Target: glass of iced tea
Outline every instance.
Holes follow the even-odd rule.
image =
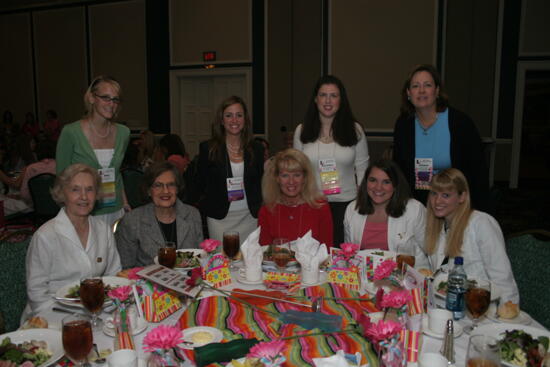
[[[223,231],[223,252],[230,260],[234,261],[239,252],[240,246],[240,241],[239,232],[235,231]]]
[[[176,246],[174,242],[166,242],[164,247],[158,249],[158,262],[159,264],[169,268],[174,268],[176,261],[177,254],[176,253]]]
[[[62,321],[62,343],[66,354],[76,366],[82,366],[87,361],[87,357],[92,348],[93,342],[93,334],[92,330],[91,319],[89,316],[81,314],[74,314],[64,318]]]
[[[97,316],[101,313],[105,295],[104,283],[101,277],[86,277],[81,279],[79,293],[81,302],[86,309],[92,314],[92,319],[91,321],[93,329],[98,329],[101,325],[101,320]]]
[[[491,336],[485,335],[472,335],[469,340],[465,367],[500,367],[500,351],[497,339]]]
[[[464,329],[467,334],[471,333],[478,325],[479,320],[487,311],[490,305],[491,299],[491,285],[489,281],[485,280],[477,280],[470,282],[467,290],[465,294],[465,299],[466,307],[470,314],[473,320],[473,323]]]
[[[414,249],[413,245],[405,243],[405,244],[398,245],[397,249],[397,253],[396,260],[398,268],[403,272],[404,270],[404,263],[414,268],[415,262]]]
[[[288,239],[282,238],[276,238],[272,241],[271,248],[271,256],[273,260],[281,272],[284,272],[288,263],[292,258],[292,256]]]

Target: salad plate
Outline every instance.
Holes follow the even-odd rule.
[[[201,266],[200,259],[207,253],[201,249],[176,249],[176,263],[173,269],[180,271],[187,271],[197,267]],[[154,256],[154,263],[158,265],[158,256]]]
[[[521,325],[517,324],[503,323],[493,323],[489,324],[483,325],[478,326],[475,330],[475,334],[489,335],[501,340],[504,338],[506,331],[519,330],[531,335],[532,337],[537,338],[542,336],[545,337],[550,338],[550,332],[546,330],[529,326]],[[512,367],[517,367],[517,366],[506,361],[502,360],[501,362],[503,366]]]
[[[64,351],[62,343],[62,336],[61,331],[50,329],[27,329],[25,330],[20,330],[0,335],[0,344],[4,339],[9,337],[12,343],[17,344],[32,340],[43,341],[47,343],[47,348],[51,354],[50,358],[36,367],[44,367],[52,365],[60,359],[64,355]]]
[[[75,281],[68,284],[62,287],[55,293],[55,297],[62,298],[64,299],[57,300],[57,302],[70,307],[78,307],[83,308],[83,306],[80,302],[80,297],[75,297],[70,294],[73,289],[79,285],[79,281]],[[104,276],[102,278],[104,285],[113,288],[132,284],[132,281],[126,278],[119,277],[113,276]],[[108,305],[112,304],[112,301],[106,297],[105,298],[104,305]]]

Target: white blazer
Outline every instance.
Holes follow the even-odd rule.
[[[414,199],[409,199],[405,211],[402,216],[395,218],[390,216],[388,219],[388,250],[396,252],[398,247],[407,246],[414,247],[414,252],[416,257],[415,264],[415,268],[428,268],[428,263],[427,258],[424,252],[425,224],[425,207],[418,201]],[[345,242],[360,244],[363,236],[367,215],[360,215],[355,208],[356,204],[356,199],[347,206],[344,219],[344,238]]]
[[[496,286],[501,292],[501,299],[502,303],[509,301],[519,304],[519,292],[512,271],[510,262],[506,253],[503,234],[498,223],[493,217],[486,213],[478,211],[473,211],[469,220],[468,226],[465,228],[462,250],[462,256],[464,259],[464,269],[469,278],[488,280]],[[446,239],[446,233],[443,228],[438,240],[436,252],[429,256],[432,271],[440,267],[445,257]],[[446,268],[448,269],[454,267],[454,258],[449,258]]]

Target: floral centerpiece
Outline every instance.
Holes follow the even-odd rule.
[[[221,253],[221,243],[219,240],[207,239],[200,243],[201,248],[206,252],[207,256],[201,260],[202,273],[202,277],[216,287],[220,287],[231,283],[231,278],[229,266],[230,260]]]
[[[243,363],[233,360],[232,363],[234,367],[253,367],[257,366],[274,367],[280,366],[286,359],[282,354],[286,342],[279,340],[275,341],[265,342],[261,342],[253,346],[248,353],[244,362]]]
[[[392,320],[380,320],[375,323],[370,322],[370,317],[362,315],[359,321],[365,337],[370,340],[378,351],[379,359],[383,367],[400,367],[405,366],[407,362],[404,354],[403,345],[400,341],[400,334],[403,329],[402,325]]]
[[[328,275],[328,281],[345,287],[349,289],[359,290],[360,286],[360,267],[362,260],[358,253],[360,247],[358,244],[348,243],[342,243],[339,249],[335,248],[331,248],[331,264]]]
[[[170,366],[179,366],[182,361],[177,356],[174,349],[179,348],[178,345],[183,342],[181,330],[175,326],[160,325],[149,332],[145,337],[143,341],[143,348],[145,352],[150,352],[151,354],[147,365],[151,367]]]
[[[132,327],[137,326],[130,324],[128,311],[131,304],[131,299],[130,295],[132,291],[132,286],[122,286],[111,290],[108,293],[108,297],[112,299],[117,308],[113,317],[116,330],[115,332],[117,339],[118,346],[121,348],[130,349],[134,349],[134,344],[132,336]]]

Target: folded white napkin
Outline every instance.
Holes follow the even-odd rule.
[[[243,258],[244,263],[246,268],[252,271],[261,272],[262,263],[263,257],[263,251],[262,246],[259,245],[259,238],[261,229],[259,226],[256,230],[251,233],[241,246],[240,248]]]
[[[358,353],[355,354],[355,356],[349,356],[351,357],[355,357],[357,363],[351,364],[345,357],[345,353],[340,349],[337,353],[330,357],[322,358],[313,358],[314,363],[316,367],[342,367],[355,366],[359,366],[361,362],[361,355]]]
[[[326,244],[320,244],[317,240],[312,237],[311,229],[302,237],[298,239],[293,247],[295,251],[296,260],[300,263],[302,267],[310,271],[314,269],[318,269],[320,264],[327,259],[328,255]]]

